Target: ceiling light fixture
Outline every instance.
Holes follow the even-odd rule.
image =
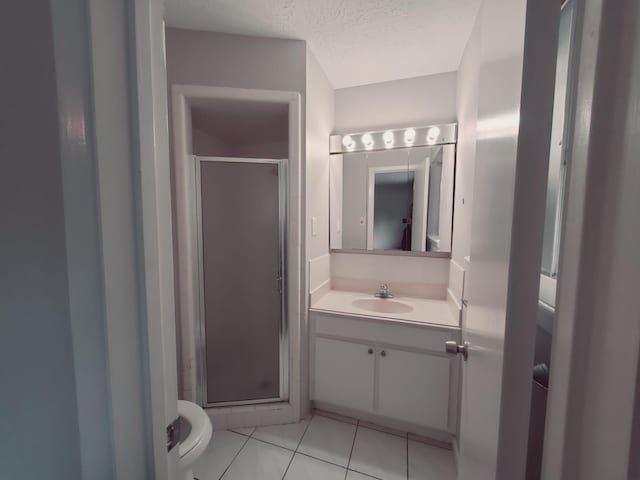
[[[383,136],[383,140],[386,147],[389,148],[393,146],[394,142],[394,135],[392,131],[388,130],[384,132]]]
[[[356,145],[355,144],[351,136],[349,135],[345,135],[342,140],[342,143],[345,148],[350,149],[354,149],[352,148]]]
[[[372,148],[374,143],[372,135],[369,133],[365,133],[362,137],[362,142],[366,149],[370,149]]]
[[[416,133],[415,129],[411,128],[409,128],[405,130],[404,135],[404,140],[405,144],[413,144],[415,140]]]
[[[441,132],[439,127],[430,127],[428,131],[426,140],[427,144],[434,144],[436,143]]]

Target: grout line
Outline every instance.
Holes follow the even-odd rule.
[[[313,419],[313,414],[312,414],[306,427],[293,453],[285,471],[283,475],[282,480],[284,480],[289,469],[297,452],[300,445],[310,426]]]
[[[247,437],[242,446],[234,456],[230,463],[229,464],[222,473],[219,478],[219,480],[221,480],[229,469],[240,453],[244,448],[250,439],[250,437]]]
[[[229,431],[233,433],[251,438],[254,432],[256,431],[257,427],[253,427],[253,428],[252,432],[248,434],[240,432],[236,430],[232,429],[227,429],[227,431]]]
[[[296,447],[295,452],[297,452],[306,434],[310,427],[314,417],[314,414],[312,413],[308,423]]]
[[[364,476],[368,478],[371,478],[377,480],[384,480],[380,478],[373,476],[370,474],[366,473],[353,469],[347,469],[347,473],[350,471],[357,473]]]
[[[356,419],[356,427],[352,444],[347,465],[347,469],[345,473],[345,480],[346,480],[348,473],[352,455],[353,453],[354,448],[356,439],[358,432],[360,421]]]
[[[252,437],[250,438],[254,440],[268,445],[277,447],[284,450],[294,453],[296,452],[296,451],[290,448],[265,440],[256,437]]]
[[[348,468],[343,465],[339,464],[311,455],[301,452],[297,451],[296,454],[299,455],[303,456],[329,464],[343,469],[347,469]]]

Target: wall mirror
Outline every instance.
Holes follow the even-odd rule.
[[[443,256],[448,256],[451,252],[455,171],[455,146],[456,124],[435,126],[345,135],[331,137],[330,194],[330,244],[331,250]]]

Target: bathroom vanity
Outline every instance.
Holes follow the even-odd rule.
[[[449,302],[442,300],[402,297],[391,299],[379,299],[369,294],[329,290],[311,304],[310,325],[311,398],[315,407],[449,443],[456,430],[459,366],[459,359],[445,354],[445,341],[460,341],[459,315]]]

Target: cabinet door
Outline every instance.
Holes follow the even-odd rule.
[[[450,373],[450,359],[434,355],[415,353],[392,349],[379,349],[379,361],[378,414],[444,431],[449,431]]]
[[[314,399],[363,411],[373,411],[374,383],[374,355],[372,346],[324,338],[316,336],[315,345],[315,388]]]

